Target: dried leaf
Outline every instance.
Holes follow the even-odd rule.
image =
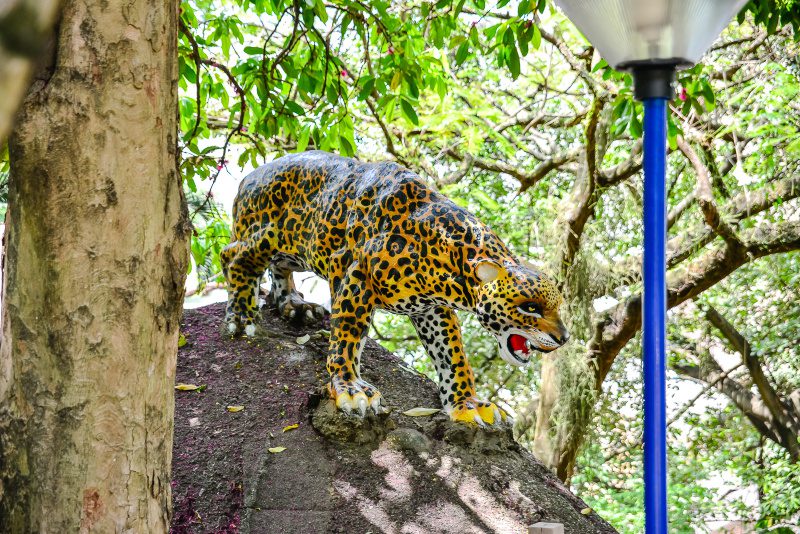
[[[271,453],[278,453],[282,452],[286,450],[286,447],[273,447],[268,449],[268,451]]]
[[[243,410],[244,408],[244,406],[227,406],[227,411],[230,412],[238,412]]]
[[[440,409],[419,407],[417,407],[406,411],[402,414],[409,416],[415,417],[424,416],[429,416],[441,411]]]
[[[175,384],[175,389],[181,391],[195,391],[200,389],[202,387],[194,384],[188,384],[180,383],[176,385]]]
[[[593,509],[588,507],[581,510],[581,514],[586,515],[588,515],[592,513]]]
[[[307,334],[297,338],[296,341],[297,344],[302,345],[308,342],[310,338],[310,335]]]
[[[282,431],[285,433],[285,432],[293,430],[298,428],[299,426],[299,424],[293,424],[285,427],[284,427]]]

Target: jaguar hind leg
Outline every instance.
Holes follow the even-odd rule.
[[[286,320],[309,325],[318,323],[323,320],[328,311],[323,306],[304,300],[303,296],[296,288],[292,276],[293,272],[306,270],[295,261],[281,257],[275,257],[270,266],[270,270],[272,277],[272,288],[270,292],[270,302],[277,309],[279,314]]]

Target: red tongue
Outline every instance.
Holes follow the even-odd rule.
[[[514,351],[521,350],[526,354],[529,352],[526,346],[526,338],[520,335],[512,334],[510,337],[510,345]]]

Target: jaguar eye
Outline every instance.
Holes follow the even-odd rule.
[[[537,303],[531,302],[527,302],[518,306],[518,310],[523,314],[532,316],[536,318],[542,318],[542,312],[541,308]]]

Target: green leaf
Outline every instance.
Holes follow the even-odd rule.
[[[707,111],[712,111],[715,106],[715,96],[712,88],[709,83],[705,83],[702,88],[702,92],[705,102],[705,106]]]
[[[405,116],[415,125],[419,125],[419,119],[414,109],[413,105],[409,101],[402,97],[401,102],[401,107],[403,111]]]
[[[511,73],[513,79],[517,79],[520,74],[520,59],[515,45],[512,44],[508,49],[508,66]]]
[[[286,109],[290,110],[293,114],[301,116],[305,114],[305,110],[299,104],[291,100],[285,101]]]
[[[297,152],[301,152],[305,151],[308,145],[310,136],[310,127],[305,125],[301,130],[297,140]]]
[[[455,60],[457,64],[462,64],[468,55],[469,51],[468,41],[464,41],[458,48],[455,55]]]
[[[531,38],[531,44],[534,49],[539,49],[541,44],[541,32],[538,26],[533,25],[533,34]]]
[[[630,133],[634,138],[638,138],[642,136],[642,124],[635,112],[631,114],[631,119],[629,124],[630,126]]]
[[[363,101],[367,99],[371,94],[375,86],[375,79],[371,77],[365,77],[360,91],[358,97],[359,100]]]
[[[343,155],[348,156],[353,156],[357,153],[354,145],[350,138],[341,134],[339,137],[339,144]]]

